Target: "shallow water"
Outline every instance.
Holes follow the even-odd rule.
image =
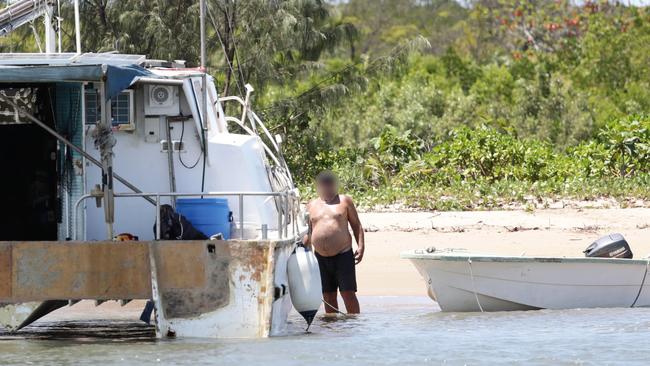
[[[317,319],[309,334],[304,334],[304,323],[298,315],[291,316],[291,335],[261,340],[155,340],[149,327],[124,321],[82,322],[61,322],[54,327],[47,323],[31,327],[20,337],[0,337],[0,365],[27,364],[124,365],[139,364],[207,365],[211,364],[244,366],[264,363],[268,365],[412,365],[416,364],[475,365],[509,364],[532,365],[555,365],[650,364],[650,309],[603,309],[490,313],[441,313],[435,303],[424,297],[363,297],[361,301],[364,314],[356,318]]]

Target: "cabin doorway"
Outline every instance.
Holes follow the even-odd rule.
[[[18,114],[11,115],[12,109],[6,105],[0,105],[0,168],[2,172],[0,176],[0,210],[0,241],[34,241],[57,240],[57,227],[59,213],[57,177],[57,140],[39,126],[24,120]],[[43,112],[49,105],[38,96],[41,92],[36,88],[29,92],[24,91],[28,88],[0,88],[0,93],[11,94],[18,90],[28,97],[21,100],[39,119],[54,126],[52,114]],[[31,97],[34,103],[29,103]],[[28,94],[35,93],[34,97]]]

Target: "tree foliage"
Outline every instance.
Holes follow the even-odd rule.
[[[306,186],[321,168],[339,171],[348,189],[383,202],[409,198],[413,204],[423,205],[434,197],[456,196],[464,191],[464,199],[453,204],[443,200],[440,208],[459,208],[479,202],[488,203],[500,196],[520,199],[526,190],[551,195],[623,194],[624,188],[639,195],[648,180],[648,116],[650,112],[650,14],[646,8],[632,7],[616,1],[471,0],[460,3],[452,0],[353,0],[328,2],[321,0],[208,0],[208,71],[213,74],[223,95],[242,94],[245,82],[255,85],[254,106],[274,133],[285,135],[284,152],[298,182]],[[198,0],[81,0],[84,51],[138,53],[160,59],[185,59],[191,67],[199,63]],[[38,51],[31,27],[25,27],[0,40],[0,51]],[[68,2],[62,1],[64,48],[73,48],[72,9]]]

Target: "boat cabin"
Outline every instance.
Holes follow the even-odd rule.
[[[0,240],[109,240],[123,232],[143,240],[155,239],[156,207],[167,203],[176,209],[177,200],[184,200],[184,207],[200,198],[226,207],[222,236],[248,239],[288,235],[289,211],[296,210],[289,196],[295,193],[290,173],[282,158],[279,145],[249,106],[250,86],[246,97],[220,98],[212,78],[197,70],[171,64],[167,68],[138,55],[100,54],[64,54],[44,55],[14,54],[0,59],[0,134],[4,140],[0,147],[0,164],[6,172],[2,187],[6,193],[0,200],[8,215],[1,223]],[[202,81],[205,75],[207,89],[206,116],[202,117]],[[225,116],[223,103],[237,104],[237,116]]]

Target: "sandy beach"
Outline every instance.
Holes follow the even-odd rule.
[[[366,254],[363,262],[358,268],[359,295],[393,295],[404,296],[425,294],[424,282],[409,261],[400,259],[400,252],[412,249],[421,249],[433,246],[437,248],[462,248],[481,253],[512,255],[545,256],[583,256],[582,251],[600,236],[615,232],[623,234],[633,250],[635,259],[650,256],[650,208],[631,208],[627,209],[558,209],[536,210],[532,212],[520,211],[423,212],[401,212],[361,213],[361,219],[366,231]]]

